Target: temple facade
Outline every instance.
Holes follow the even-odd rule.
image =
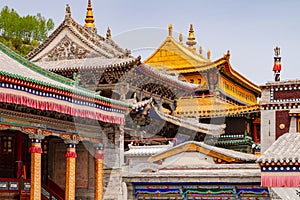
[[[133,105],[96,95],[91,91],[78,87],[78,83],[44,69],[18,55],[0,43],[0,57],[1,61],[0,76],[0,85],[1,89],[0,96],[1,114],[0,127],[1,131],[0,138],[1,142],[0,157],[0,197],[6,199],[74,199],[80,195],[83,199],[86,195],[94,199],[102,199],[104,187],[103,175],[104,171],[104,152],[111,150],[107,146],[117,144],[117,137],[110,137],[106,135],[109,131],[112,135],[121,134],[125,119],[124,115]],[[113,153],[111,159],[118,163],[118,157],[113,158]],[[110,131],[104,130],[108,128],[115,128]],[[101,130],[99,124],[103,125]]]
[[[134,58],[129,51],[118,46],[112,39],[111,30],[108,29],[105,37],[98,34],[95,26],[91,1],[88,2],[85,24],[81,25],[72,18],[71,9],[67,4],[64,20],[43,43],[27,55],[25,60],[2,45],[1,60],[5,61],[1,69],[1,109],[1,142],[0,185],[1,195],[34,199],[200,199],[270,199],[268,188],[260,186],[260,168],[255,162],[258,157],[253,155],[255,148],[259,148],[260,138],[260,107],[257,100],[261,92],[260,88],[234,70],[229,63],[230,51],[218,60],[212,61],[209,50],[205,59],[201,49],[196,54],[194,30],[191,25],[187,45],[183,45],[182,34],[177,42],[172,35],[172,26],[169,27],[169,34],[164,42],[149,58],[142,62],[140,57]]]
[[[253,151],[252,144],[260,144],[260,115],[259,113],[260,107],[257,100],[261,93],[260,88],[233,69],[230,63],[230,54],[229,50],[223,57],[213,61],[211,59],[211,51],[207,50],[207,56],[205,56],[200,45],[199,52],[196,51],[196,41],[193,26],[190,25],[189,35],[184,46],[182,33],[179,36],[179,41],[176,41],[173,36],[172,25],[169,25],[169,34],[163,42],[144,62],[163,73],[175,76],[182,81],[197,85],[194,96],[183,96],[177,97],[176,106],[174,110],[174,115],[179,117],[196,118],[201,122],[215,124],[222,123],[226,124],[225,134],[219,137],[207,138],[207,142],[218,146],[248,152]]]

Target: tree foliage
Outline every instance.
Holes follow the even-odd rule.
[[[50,31],[54,29],[54,23],[52,19],[46,20],[39,12],[36,16],[29,15],[21,17],[16,11],[5,6],[0,13],[0,41],[22,55],[25,55],[37,45],[45,39],[46,39]]]

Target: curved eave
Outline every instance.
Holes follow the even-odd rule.
[[[260,87],[256,85],[247,79],[239,73],[232,68],[230,63],[229,60],[229,56],[225,56],[221,59],[224,59],[225,62],[221,64],[226,64],[224,65],[218,65],[219,71],[225,66],[224,68],[227,74],[230,75],[233,80],[237,80],[239,81],[235,81],[245,87],[246,85],[246,88],[251,90],[258,96],[262,95],[261,94],[261,90]]]
[[[113,62],[106,64],[101,65],[101,61],[100,59],[97,63],[97,59],[93,59],[96,60],[91,64],[85,64],[88,62],[83,60],[85,59],[76,59],[58,62],[56,61],[42,62],[38,62],[38,64],[44,68],[49,70],[53,72],[62,72],[66,71],[71,72],[76,72],[80,70],[87,70],[85,71],[94,70],[104,71],[109,68],[114,68],[115,71],[120,70],[119,68],[129,65],[131,66],[135,64],[136,60],[135,58],[129,58],[131,59],[117,61],[113,63]],[[62,63],[64,64],[59,64]]]
[[[11,81],[18,83],[22,81],[33,84],[54,88],[61,91],[71,92],[85,97],[97,99],[111,103],[128,107],[132,107],[132,105],[97,95],[97,97],[92,91],[82,88],[76,86],[76,82],[72,80],[54,73],[42,68],[21,56],[16,53],[4,45],[5,44],[0,43],[0,50],[9,57],[30,70],[32,70],[32,72],[48,78],[56,82],[50,83],[36,79],[23,76],[19,74],[14,74],[6,71],[0,70],[0,77],[3,78],[7,77],[11,78]]]
[[[18,75],[5,72],[0,70],[0,81],[4,81],[9,83],[13,83],[17,84],[21,86],[28,86],[28,87],[46,91],[46,87],[49,91],[52,91],[58,94],[67,93],[71,93],[72,95],[71,96],[77,95],[81,96],[82,99],[90,98],[94,100],[104,101],[111,104],[115,104],[117,106],[121,106],[126,108],[130,108],[134,105],[123,102],[108,98],[98,95],[96,95],[90,91],[83,88],[79,88],[77,87],[71,88],[60,86],[59,86],[49,83],[25,77]]]
[[[192,108],[188,109],[188,108],[179,109],[175,111],[175,116],[182,117],[199,117],[203,118],[214,117],[219,117],[230,116],[241,115],[247,113],[259,112],[261,108],[262,107],[258,104],[254,104],[256,105],[242,106],[228,106],[228,107],[224,105],[224,109],[220,107],[212,110],[213,109],[201,110],[197,110],[197,108]]]
[[[150,77],[154,77],[153,78],[158,80],[163,81],[173,86],[175,86],[178,88],[187,90],[192,91],[196,91],[199,87],[196,85],[180,81],[181,80],[175,80],[172,76],[160,73],[160,71],[156,71],[156,69],[151,68],[146,65],[142,64],[138,65],[138,68],[134,68],[137,70],[139,69],[142,71]]]
[[[5,54],[22,65],[26,67],[35,72],[52,79],[61,83],[63,83],[67,85],[74,85],[75,82],[72,80],[65,77],[61,76],[42,68],[39,66],[28,60],[20,55],[16,53],[6,46],[4,44],[0,43],[0,50]]]

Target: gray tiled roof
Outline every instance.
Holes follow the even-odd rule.
[[[14,52],[3,44],[0,42],[0,74],[4,74],[4,75],[20,79],[21,80],[28,80],[26,81],[37,83],[48,86],[74,92],[75,93],[106,101],[127,106],[133,106],[127,103],[100,96],[101,95],[95,95],[93,91],[78,87],[78,86],[74,85],[75,81],[54,73],[42,68],[26,59]]]
[[[267,151],[262,154],[257,161],[258,162],[263,162],[261,163],[269,162],[269,163],[273,161],[276,162],[287,162],[291,161],[294,162],[298,161],[299,163],[300,153],[300,133],[286,133],[277,139],[267,150]]]
[[[181,149],[182,146],[189,144],[196,144],[196,145],[205,149],[219,153],[226,156],[240,160],[247,161],[256,161],[258,157],[252,154],[249,154],[236,151],[223,148],[221,148],[205,144],[204,142],[188,141],[167,150],[154,155],[155,156],[165,153],[166,151],[170,151],[174,149]]]
[[[37,62],[35,63],[42,67],[49,70],[66,69],[81,69],[96,68],[100,68],[104,69],[108,66],[113,66],[119,64],[128,63],[134,61],[134,58],[109,58],[109,59],[97,57],[96,58],[76,59],[65,60]]]
[[[1,51],[0,52],[0,60],[1,64],[0,66],[0,70],[8,73],[13,74],[19,75],[26,78],[30,78],[30,79],[42,81],[46,83],[49,83],[53,85],[64,87],[70,89],[74,88],[73,87],[69,85],[63,83],[50,77],[46,76],[42,74],[37,71],[35,71],[24,65],[12,58],[8,55]],[[59,77],[58,75],[50,74],[54,77]]]

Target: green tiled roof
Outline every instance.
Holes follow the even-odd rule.
[[[130,104],[97,95],[92,91],[77,86],[75,81],[54,73],[42,68],[19,55],[0,42],[0,50],[12,59],[33,72],[45,78],[46,81],[39,79],[37,76],[33,78],[33,76],[29,77],[21,73],[22,69],[18,70],[11,70],[17,72],[15,73],[8,72],[5,68],[0,66],[0,74],[3,75],[14,78],[46,86],[52,87],[57,89],[66,91],[88,97],[93,98],[100,100],[127,107],[132,107],[132,104]],[[47,82],[47,80],[51,80],[51,82]]]

